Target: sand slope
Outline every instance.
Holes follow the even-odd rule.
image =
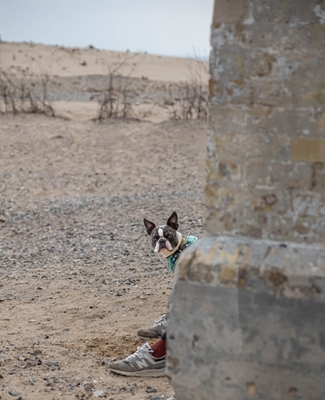
[[[25,76],[27,80],[30,75],[41,77],[48,73],[50,80],[48,86],[49,97],[57,115],[77,120],[86,120],[98,117],[99,103],[109,84],[109,75],[113,70],[115,75],[128,78],[128,91],[132,93],[130,101],[134,102],[133,111],[129,116],[138,119],[144,119],[155,122],[160,122],[170,118],[171,111],[170,102],[171,104],[170,88],[173,87],[173,98],[179,97],[174,85],[192,78],[199,79],[207,84],[208,78],[208,67],[207,62],[191,59],[186,59],[146,54],[134,54],[100,50],[92,48],[68,48],[28,43],[14,43],[0,42],[0,69],[7,71],[14,81],[19,81]],[[0,101],[0,111],[4,109]]]
[[[126,72],[133,68],[132,76],[140,78],[145,77],[151,80],[171,82],[176,82],[187,79],[188,73],[188,69],[195,64],[195,60],[157,55],[146,54],[142,53],[137,56],[133,53],[127,52],[118,52],[87,48],[67,48],[60,46],[48,46],[40,44],[26,43],[18,43],[2,42],[0,45],[0,65],[6,69],[10,68],[13,71],[20,69],[27,69],[37,72],[42,70],[49,71],[54,75],[61,76],[79,76],[93,74],[106,74],[108,69],[119,64],[126,58],[125,67]]]

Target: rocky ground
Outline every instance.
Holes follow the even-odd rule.
[[[184,234],[202,236],[203,196],[205,177],[205,154],[207,123],[195,121],[140,122],[133,120],[108,120],[98,124],[93,121],[75,121],[32,115],[0,115],[0,399],[83,399],[95,397],[113,399],[166,399],[174,394],[167,378],[123,378],[110,373],[107,366],[110,360],[128,355],[144,342],[135,334],[138,328],[151,325],[154,319],[166,311],[173,279],[164,259],[151,251],[142,221],[144,217],[158,223],[164,222],[175,209],[180,216],[180,231]]]
[[[105,75],[89,75],[74,77],[69,77],[51,76],[49,79],[48,88],[49,98],[52,102],[63,101],[88,102],[86,101],[100,102],[102,97],[102,93],[106,91],[109,87],[110,74],[108,73]],[[128,96],[127,101],[131,102],[135,104],[143,103],[155,105],[168,104],[170,101],[170,90],[176,93],[177,84],[158,81],[150,81],[145,77],[141,78],[120,76],[117,74],[113,78],[113,85],[115,89],[121,88],[125,88]],[[37,81],[38,87],[34,88],[40,96],[42,90],[41,83]]]

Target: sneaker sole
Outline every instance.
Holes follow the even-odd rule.
[[[154,336],[148,337],[150,336],[139,335],[138,333],[138,337],[139,337],[146,340],[150,340],[157,339],[161,338],[161,336]]]
[[[118,370],[111,368],[110,367],[110,371],[116,374],[126,376],[145,377],[164,377],[166,376],[165,369],[152,370],[132,371],[134,372]]]

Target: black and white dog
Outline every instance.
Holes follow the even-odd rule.
[[[165,225],[156,226],[154,223],[144,218],[144,224],[146,228],[148,236],[150,236],[152,248],[153,248],[155,253],[161,254],[167,258],[168,263],[168,267],[174,272],[177,260],[180,254],[184,249],[197,240],[197,238],[193,236],[187,236],[185,239],[182,235],[178,230],[179,226],[177,213],[174,211],[167,221]]]

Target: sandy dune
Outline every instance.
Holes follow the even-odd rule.
[[[27,68],[31,71],[37,72],[44,71],[50,71],[52,75],[63,76],[79,76],[93,74],[106,74],[108,69],[120,64],[126,57],[125,70],[133,69],[131,76],[139,78],[143,77],[157,81],[175,82],[186,80],[188,76],[188,69],[195,65],[195,60],[141,53],[137,57],[134,53],[126,52],[118,52],[88,48],[67,48],[60,46],[46,46],[41,44],[21,43],[9,43],[5,42],[0,44],[0,65],[6,69],[10,68],[13,71]]]
[[[77,120],[84,120],[96,118],[99,109],[97,100],[108,85],[108,74],[118,67],[117,75],[126,76],[130,79],[134,93],[138,93],[139,97],[134,106],[134,112],[130,117],[157,122],[161,122],[169,118],[170,110],[168,96],[170,86],[187,80],[194,75],[204,82],[208,82],[208,64],[204,61],[146,54],[139,54],[125,53],[87,48],[68,48],[28,43],[13,43],[1,42],[0,47],[0,69],[8,72],[13,76],[21,76],[32,74],[38,76],[49,74],[50,78],[49,94],[57,115]],[[4,108],[0,101],[0,111]]]

